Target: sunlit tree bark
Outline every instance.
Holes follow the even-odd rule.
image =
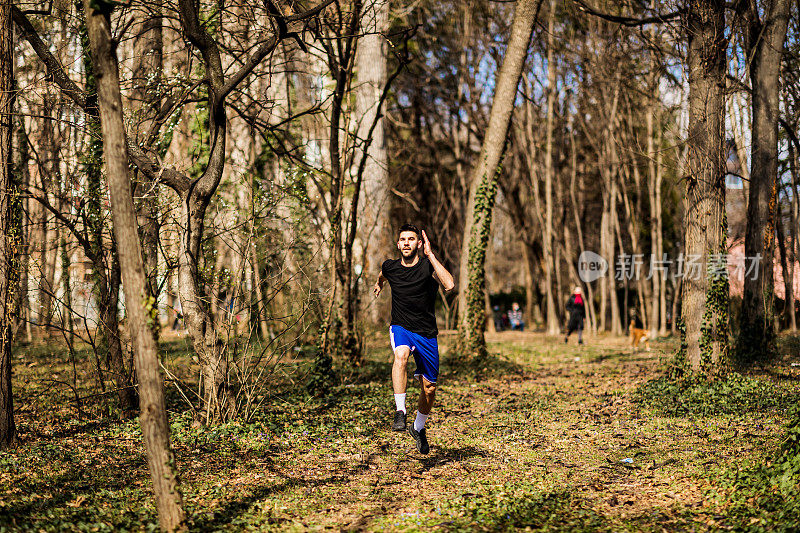
[[[685,256],[696,261],[698,271],[685,272],[683,279],[682,320],[685,330],[682,336],[683,353],[692,372],[707,374],[718,373],[728,354],[728,303],[729,293],[727,276],[720,273],[725,263],[726,241],[724,155],[724,99],[727,41],[725,34],[725,3],[721,0],[688,0],[685,22],[688,36],[689,121],[688,138],[688,172],[686,198]]]
[[[161,528],[167,531],[185,530],[185,515],[170,443],[170,430],[166,412],[163,385],[153,327],[153,301],[149,300],[140,240],[138,235],[136,215],[133,203],[127,144],[124,126],[118,67],[114,43],[111,38],[110,16],[114,6],[92,0],[84,0],[84,9],[91,50],[98,81],[98,102],[101,119],[105,160],[111,197],[115,233],[119,247],[119,254],[130,334],[133,342],[141,402],[140,422],[155,494]]]
[[[484,332],[486,319],[485,310],[485,258],[491,223],[492,210],[497,189],[496,176],[505,148],[507,135],[515,98],[538,10],[541,0],[519,0],[516,5],[508,47],[496,79],[496,86],[488,125],[479,157],[470,179],[470,194],[466,213],[459,283],[459,306],[462,314],[461,329],[467,356],[483,356],[486,352]]]

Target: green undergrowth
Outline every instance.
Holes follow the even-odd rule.
[[[688,378],[672,379],[666,375],[646,382],[635,391],[634,400],[641,405],[652,408],[661,414],[672,416],[707,416],[718,415],[784,411],[800,399],[798,392],[775,386],[771,381],[732,373],[720,379],[711,380]]]
[[[775,454],[768,456],[766,461],[761,461],[738,468],[725,468],[719,477],[719,485],[722,489],[714,495],[726,512],[730,527],[736,530],[753,532],[794,531],[800,530],[800,408],[794,408],[782,444]]]
[[[758,457],[721,465],[708,475],[714,480],[708,495],[718,507],[718,525],[723,529],[753,532],[800,531],[800,408],[798,402],[800,395],[795,380],[772,381],[765,376],[748,376],[732,373],[720,379],[710,380],[686,378],[674,379],[664,376],[643,383],[633,394],[634,401],[658,414],[673,417],[703,418],[719,417],[723,420],[747,420],[756,421],[771,417],[787,421],[783,439],[775,451],[766,448]],[[780,377],[784,374],[772,372]]]

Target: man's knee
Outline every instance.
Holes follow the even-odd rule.
[[[402,365],[406,364],[410,355],[410,351],[408,347],[398,347],[394,352],[394,361]]]
[[[423,378],[422,381],[422,388],[425,395],[432,398],[435,394],[437,387],[436,383],[432,383]]]

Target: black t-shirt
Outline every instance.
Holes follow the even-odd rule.
[[[420,257],[417,263],[410,267],[403,266],[400,259],[385,261],[382,266],[382,273],[389,283],[392,291],[392,311],[391,324],[400,326],[412,332],[429,338],[436,337],[438,333],[435,315],[435,304],[438,287],[438,282],[433,278],[434,268],[427,257]]]

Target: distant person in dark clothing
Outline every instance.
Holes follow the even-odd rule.
[[[492,307],[493,320],[495,328],[495,331],[499,332],[503,331],[504,327],[503,320],[503,315],[498,305]]]
[[[508,312],[508,317],[510,324],[511,330],[515,330],[524,331],[524,324],[522,312],[518,303],[514,302],[512,305],[512,309]]]
[[[585,310],[585,305],[581,288],[576,286],[566,305],[566,309],[569,314],[569,319],[567,327],[567,332],[564,341],[567,344],[568,338],[573,331],[577,331],[578,335],[578,344],[583,344],[582,338],[582,334],[584,326]]]

